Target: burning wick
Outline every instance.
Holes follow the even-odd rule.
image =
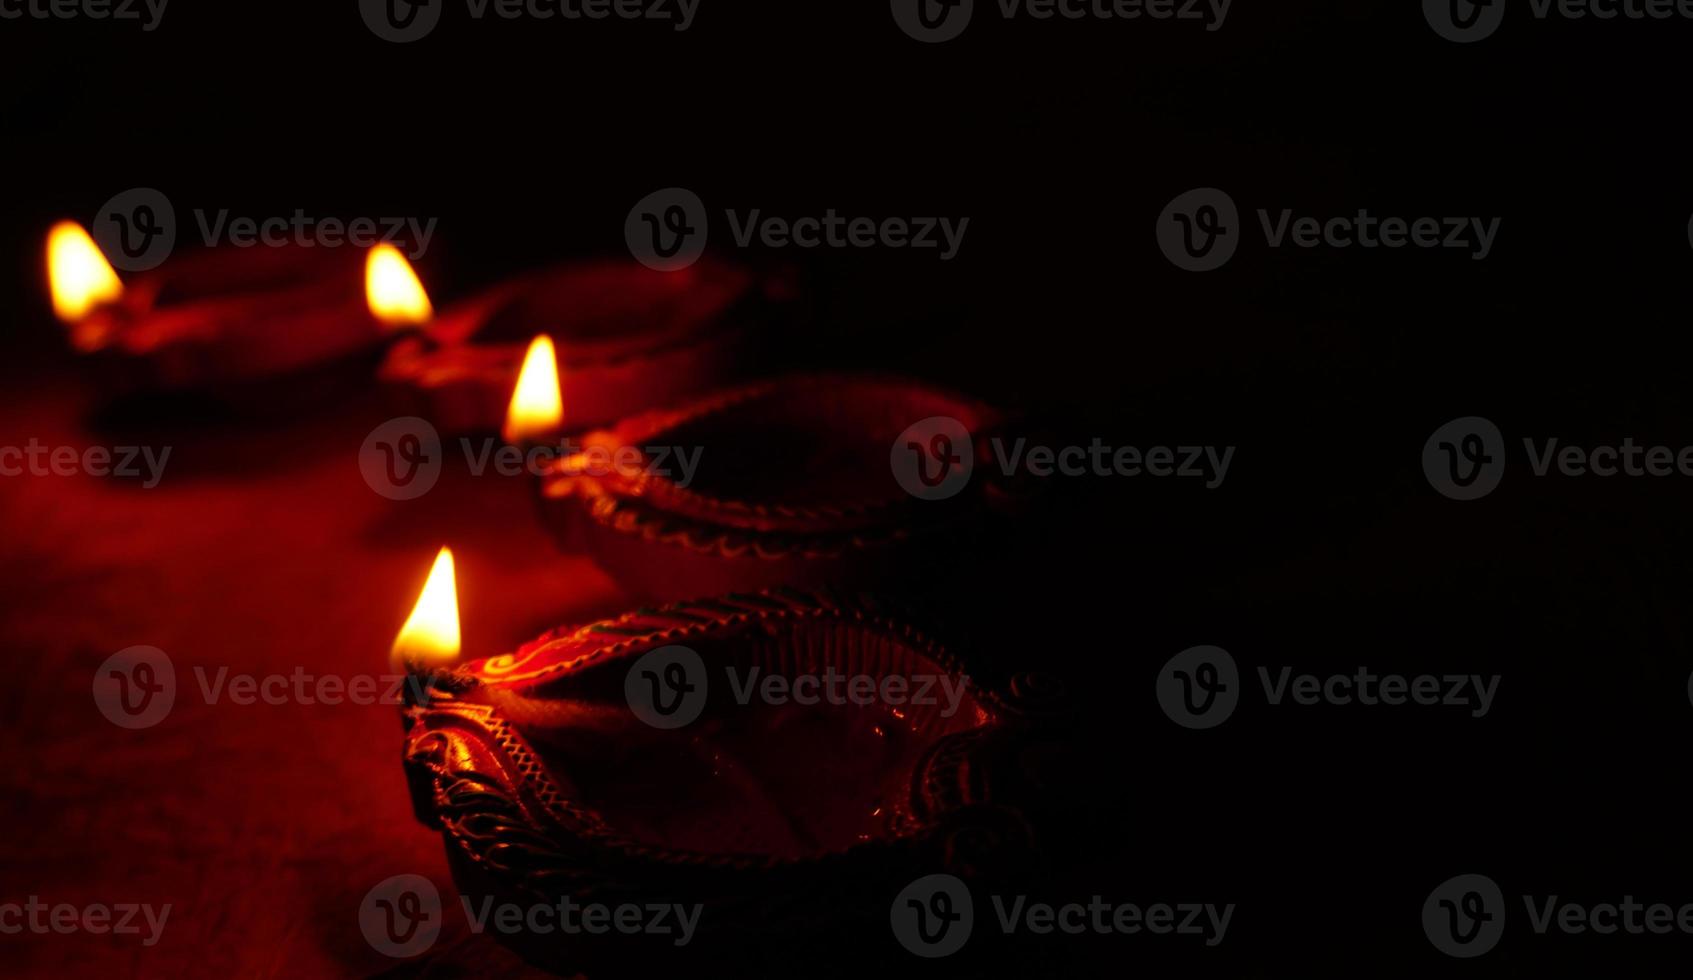
[[[443,666],[460,656],[461,642],[454,559],[449,548],[443,547],[437,556],[417,603],[396,637],[391,651],[392,661],[410,671],[415,672]]]
[[[527,351],[510,401],[502,433],[506,443],[514,445],[531,440],[538,442],[557,434],[563,423],[562,393],[554,344],[549,336],[541,335],[534,338]]]
[[[365,279],[367,303],[372,314],[383,324],[395,327],[409,327],[421,325],[433,318],[433,308],[428,296],[415,271],[407,260],[393,245],[384,243],[375,246],[368,254]]]
[[[121,298],[123,284],[92,238],[82,226],[72,221],[63,221],[54,225],[49,232],[47,250],[50,289],[54,313],[68,325],[83,320],[94,308]]]

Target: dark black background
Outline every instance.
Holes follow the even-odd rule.
[[[62,215],[88,220],[106,198],[130,186],[158,186],[178,205],[253,214],[440,216],[430,276],[444,300],[559,254],[617,253],[628,207],[659,186],[691,187],[712,210],[970,217],[960,256],[892,250],[788,252],[807,269],[816,317],[783,340],[793,361],[902,371],[945,382],[1039,418],[1068,441],[1238,446],[1228,482],[1213,492],[1180,481],[1072,480],[1006,549],[1012,573],[939,585],[978,640],[1065,676],[1087,710],[1093,741],[1073,776],[1095,800],[1052,854],[1054,895],[1241,903],[1222,950],[1150,938],[1052,942],[1041,964],[1055,974],[1468,975],[1684,971],[1690,937],[1533,937],[1517,895],[1693,902],[1683,804],[1688,728],[1687,479],[1531,478],[1519,441],[1693,443],[1684,392],[1689,195],[1684,151],[1688,22],[1534,22],[1520,3],[1494,38],[1462,47],[1435,36],[1415,3],[1237,2],[1219,33],[1184,23],[1001,21],[985,8],[959,41],[923,46],[899,32],[884,4],[703,3],[691,32],[638,23],[470,22],[457,5],[430,39],[398,47],[366,33],[353,3],[239,4],[173,0],[158,32],[118,24],[0,21],[7,201],[0,260],[7,309],[1,377],[68,369],[42,290],[41,235]],[[1211,733],[1180,730],[1157,710],[1152,680],[1168,657],[1199,642],[1224,645],[1244,667],[1503,674],[1494,714],[1476,721],[1457,709],[1264,708],[1259,698]],[[1494,253],[1265,249],[1255,233],[1225,269],[1200,276],[1175,269],[1156,248],[1153,220],[1176,193],[1209,184],[1250,210],[1503,217]],[[1421,935],[1419,908],[1436,883],[1471,870],[1494,876],[1513,904],[1503,946],[1473,963],[1445,959]],[[1470,414],[1496,421],[1514,452],[1500,490],[1472,504],[1439,497],[1420,471],[1422,442],[1442,422]]]

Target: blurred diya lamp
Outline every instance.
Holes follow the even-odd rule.
[[[49,233],[48,268],[54,310],[65,325],[72,347],[105,365],[118,388],[134,390],[206,390],[224,394],[239,393],[252,383],[372,361],[392,331],[368,312],[359,279],[366,256],[354,249],[291,245],[204,249],[173,256],[159,267],[122,282],[85,230],[73,222],[60,222]]]
[[[783,585],[883,588],[902,578],[920,582],[1006,501],[1000,482],[969,462],[990,459],[987,441],[1002,426],[999,414],[977,401],[912,381],[843,375],[795,375],[740,387],[676,408],[647,412],[580,438],[580,449],[554,461],[540,477],[541,518],[567,551],[584,551],[625,589],[641,597],[666,599],[728,591],[751,591]]]
[[[887,931],[890,903],[915,878],[942,871],[978,882],[1018,880],[1036,863],[1038,827],[1051,817],[1054,747],[1065,745],[1063,699],[1047,680],[1020,674],[999,685],[978,676],[952,647],[875,600],[788,589],[647,609],[581,627],[555,629],[507,654],[458,664],[446,658],[458,648],[448,560],[436,568],[395,649],[415,681],[406,687],[404,764],[417,818],[442,834],[460,895],[499,906],[665,905],[694,911],[697,928],[684,946],[669,935],[506,931],[496,937],[533,963],[564,975],[633,975],[674,963],[746,967],[770,953],[774,962],[882,956],[909,962]],[[864,697],[775,697],[752,692],[831,676],[852,679],[843,689],[904,693]]]
[[[494,287],[433,317],[418,334],[394,344],[380,368],[379,378],[406,393],[413,410],[430,418],[442,431],[458,433],[497,432],[527,344],[535,333],[545,331],[554,341],[558,365],[571,392],[565,425],[574,432],[709,390],[745,364],[749,334],[787,297],[791,287],[780,277],[757,278],[747,270],[708,258],[680,271],[658,272],[631,260],[565,263]]]

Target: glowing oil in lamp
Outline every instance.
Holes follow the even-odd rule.
[[[434,315],[430,299],[414,269],[396,247],[383,242],[371,250],[366,260],[365,287],[367,306],[380,323],[394,327],[414,327],[428,322]]]
[[[411,670],[424,670],[444,666],[456,660],[462,650],[454,559],[450,548],[442,547],[435,560],[426,582],[410,615],[395,638],[391,651],[391,659],[398,666]]]
[[[505,442],[515,445],[527,442],[539,442],[558,435],[563,429],[562,391],[555,348],[552,339],[545,334],[534,338],[529,345],[510,399],[502,432]]]

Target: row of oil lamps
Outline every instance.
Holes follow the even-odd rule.
[[[110,331],[109,317],[122,306],[126,287],[87,230],[68,220],[52,227],[48,239],[48,264],[52,305],[57,316],[71,329],[80,349],[95,350],[104,344],[92,331]],[[413,667],[436,665],[457,658],[461,648],[453,557],[449,547],[441,548],[421,595],[393,644],[394,661]],[[564,419],[556,349],[551,337],[541,333],[530,341],[509,398],[502,430],[503,438],[513,444],[551,439],[560,434]],[[434,320],[434,307],[414,268],[397,248],[384,242],[367,251],[364,266],[365,296],[369,312],[376,322],[396,328],[414,328]],[[214,321],[194,323],[194,328],[207,329],[222,326]],[[135,328],[134,321],[122,325]]]
[[[665,902],[694,909],[701,930],[686,948],[640,935],[558,936],[502,929],[496,937],[533,963],[566,975],[643,975],[678,966],[748,974],[747,951],[817,966],[817,949],[853,976],[900,952],[901,917],[936,873],[1025,867],[1039,808],[1053,808],[1055,779],[1041,771],[1054,699],[1050,683],[974,675],[964,654],[867,590],[932,589],[940,556],[991,576],[958,542],[995,540],[982,526],[1003,511],[993,485],[951,462],[1002,424],[991,408],[926,384],[874,376],[785,374],[723,386],[751,347],[740,342],[789,295],[780,280],[710,260],[676,272],[657,272],[631,261],[572,264],[499,285],[439,315],[406,257],[384,245],[364,255],[362,297],[352,292],[344,250],[284,248],[193,253],[123,283],[83,228],[64,222],[49,234],[49,275],[55,309],[77,350],[144,388],[240,388],[282,380],[342,358],[415,397],[438,430],[500,432],[507,443],[541,445],[568,430],[583,450],[552,457],[536,484],[541,520],[565,548],[584,551],[627,591],[658,603],[597,624],[553,630],[509,652],[462,662],[454,555],[444,546],[390,649],[395,665],[413,676],[403,710],[405,771],[418,820],[441,833],[459,893],[514,904]],[[707,672],[740,667],[770,675],[811,672],[865,679],[877,690],[939,676],[957,698],[819,705],[708,696]],[[717,464],[682,482],[642,465],[587,469],[579,460],[598,447],[613,461],[662,447],[692,447]]]
[[[647,599],[672,599],[785,586],[883,584],[905,566],[900,548],[927,532],[971,516],[982,495],[919,502],[889,476],[886,446],[960,445],[992,427],[997,416],[981,404],[920,383],[882,378],[792,375],[726,385],[753,357],[752,336],[794,304],[791,277],[706,258],[683,270],[658,272],[631,260],[568,263],[501,283],[438,313],[415,268],[392,244],[359,251],[296,245],[189,251],[124,283],[85,228],[66,220],[48,232],[47,261],[53,306],[78,352],[117,369],[122,385],[147,389],[207,389],[239,392],[351,361],[351,384],[367,385],[371,373],[444,433],[499,432],[509,444],[546,444],[567,433],[580,434],[584,448],[619,450],[688,444],[723,457],[725,469],[757,461],[754,486],[740,474],[722,486],[678,483],[640,468],[584,473],[579,456],[554,459],[540,481],[542,520],[568,550],[584,550],[628,591]],[[435,663],[458,652],[452,556],[442,548],[414,612],[394,645],[396,658]],[[792,450],[768,453],[773,425]],[[938,431],[899,431],[908,423],[935,424]]]

